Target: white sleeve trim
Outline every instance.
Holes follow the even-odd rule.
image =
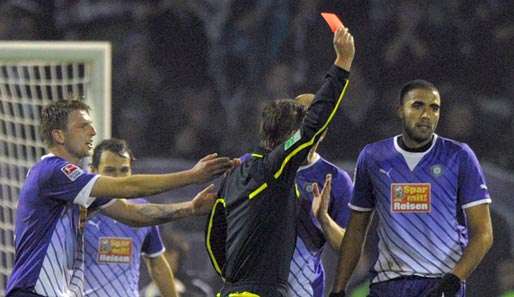
[[[484,198],[486,199],[483,199],[475,201],[462,205],[461,208],[464,209],[479,205],[484,204],[491,204],[492,202],[493,201],[489,198]]]
[[[350,203],[348,203],[349,209],[350,207],[353,211],[354,210],[362,212],[368,212],[373,211],[373,208],[367,208],[356,206]]]
[[[93,197],[90,197],[91,192],[96,181],[100,176],[99,175],[95,175],[81,190],[77,195],[73,201],[74,204],[77,204],[86,208],[90,206],[94,201],[97,198]]]
[[[141,254],[146,257],[149,258],[155,258],[163,254],[165,251],[166,250],[164,246],[161,250],[155,253],[149,254],[147,254],[143,252]]]

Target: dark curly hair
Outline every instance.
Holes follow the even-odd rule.
[[[260,145],[267,149],[271,150],[278,145],[286,140],[291,134],[293,132],[300,128],[300,126],[306,113],[305,107],[294,100],[290,99],[279,99],[266,104],[263,109],[260,130]]]

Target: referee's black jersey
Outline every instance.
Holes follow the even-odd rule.
[[[207,249],[215,268],[222,276],[225,282],[222,292],[224,296],[230,292],[249,292],[262,296],[285,296],[287,291],[287,283],[291,259],[294,251],[296,236],[296,217],[298,200],[294,183],[297,170],[305,160],[311,148],[327,128],[339,107],[348,85],[348,72],[334,65],[327,74],[323,84],[311,105],[299,130],[289,139],[271,151],[257,150],[252,154],[252,158],[233,170],[224,180],[218,193],[218,201],[210,215],[206,236]],[[224,248],[221,248],[223,255],[214,253],[211,238],[215,236],[223,236]],[[221,223],[226,230],[225,234],[211,233]],[[217,219],[215,213],[221,206],[224,216],[223,220]]]

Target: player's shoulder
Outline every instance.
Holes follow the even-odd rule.
[[[58,156],[52,155],[47,155],[42,157],[42,159],[39,164],[41,172],[43,172],[45,177],[51,178],[60,182],[73,182],[81,176],[87,172],[82,169],[79,165],[72,163]]]
[[[396,137],[388,137],[390,138],[383,139],[366,145],[361,151],[361,155],[362,155],[369,158],[382,158],[390,154],[395,152],[394,142]]]
[[[330,173],[335,177],[342,176],[346,176],[349,174],[344,169],[331,162],[324,158],[321,155],[316,165],[323,169],[324,172]]]
[[[470,154],[474,154],[473,150],[470,147],[467,143],[457,141],[457,140],[452,139],[440,136],[437,136],[437,142],[439,142],[439,146],[449,154],[456,154],[454,153],[467,155]]]
[[[28,177],[38,177],[49,178],[55,174],[59,169],[66,166],[67,162],[63,159],[53,155],[49,154],[41,157],[41,159],[35,164],[32,167],[28,173]]]

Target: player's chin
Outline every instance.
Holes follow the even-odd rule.
[[[92,155],[92,149],[88,148],[87,148],[83,150],[82,150],[80,154],[80,158],[88,157]]]
[[[431,131],[427,131],[419,132],[415,134],[415,138],[414,140],[419,143],[425,142],[431,138],[433,134],[433,130],[429,130]]]

